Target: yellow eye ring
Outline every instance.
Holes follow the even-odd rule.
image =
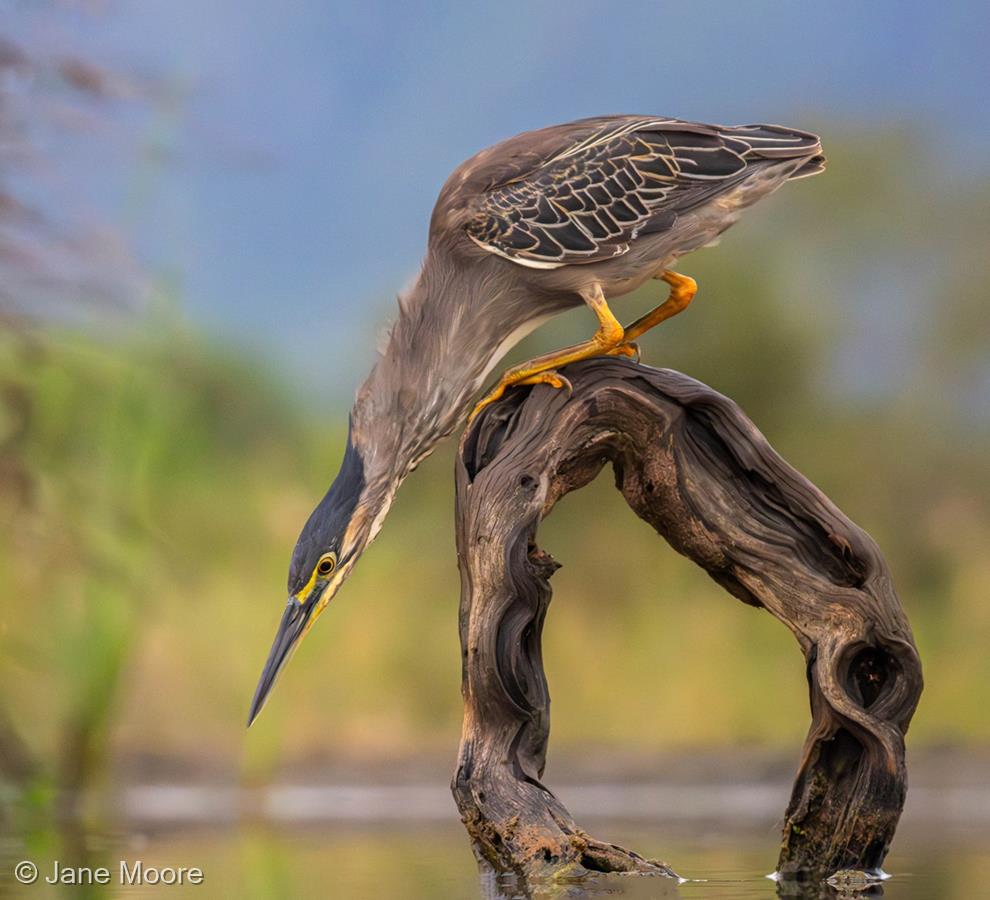
[[[319,576],[323,577],[327,576],[333,572],[336,566],[336,556],[331,553],[323,556],[319,561],[316,568],[316,571]]]

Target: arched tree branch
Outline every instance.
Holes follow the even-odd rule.
[[[626,502],[676,550],[698,564],[734,597],[770,612],[792,630],[806,658],[812,721],[786,817],[778,868],[784,876],[821,877],[847,869],[877,870],[885,857],[903,805],[906,787],[903,739],[923,686],[918,653],[885,563],[874,541],[771,448],[760,432],[731,400],[677,372],[602,357],[567,367],[574,393],[544,387],[515,391],[485,411],[462,438],[457,467],[457,536],[462,585],[460,616],[465,713],[459,761],[451,788],[479,856],[495,867],[529,875],[543,870],[672,872],[664,865],[587,836],[542,781],[549,730],[549,697],[541,657],[541,632],[551,593],[548,579],[558,565],[535,545],[536,527],[563,495],[588,484],[609,461]]]

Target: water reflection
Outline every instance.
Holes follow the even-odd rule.
[[[774,882],[765,876],[772,867],[776,849],[775,829],[722,827],[716,823],[689,827],[595,822],[595,832],[643,852],[662,856],[689,878],[682,882],[651,876],[600,876],[577,880],[523,885],[515,876],[479,870],[465,835],[456,823],[403,822],[278,827],[259,821],[224,826],[110,833],[76,824],[3,839],[0,845],[0,896],[112,898],[122,896],[284,898],[406,898],[432,900],[535,898],[677,898],[681,900],[740,900],[781,897],[829,900],[883,896],[888,900],[951,900],[984,896],[990,879],[990,853],[985,833],[907,831],[899,837],[887,865],[895,876],[884,884],[858,889]],[[51,873],[54,860],[82,871],[104,866],[114,875],[111,884],[36,884],[28,890],[13,881],[14,864],[26,858],[36,862],[43,877]],[[200,867],[204,874],[204,885],[119,884],[119,861],[141,861],[148,867]]]
[[[555,878],[525,878],[513,872],[498,872],[483,863],[479,863],[481,896],[485,900],[557,900],[561,898],[594,898],[606,896],[665,898],[682,898],[688,896],[702,896],[714,898],[757,897],[771,896],[773,892],[765,882],[771,881],[775,886],[776,897],[797,900],[859,900],[863,898],[884,896],[883,883],[862,873],[847,873],[833,883],[810,882],[797,880],[760,879],[751,873],[719,878],[678,879],[655,875],[632,874],[571,876]],[[694,886],[702,886],[701,891],[694,891]]]

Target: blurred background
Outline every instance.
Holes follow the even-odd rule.
[[[473,863],[444,784],[455,758],[460,719],[451,443],[405,484],[382,535],[296,657],[256,726],[245,732],[246,711],[284,603],[286,566],[298,529],[337,471],[352,393],[372,364],[377,340],[423,253],[431,206],[448,171],[476,150],[520,131],[588,115],[628,111],[726,123],[778,122],[821,133],[830,164],[825,176],[788,186],[680,268],[700,281],[698,302],[642,342],[645,362],[681,369],[737,399],[780,452],[880,542],[922,650],[927,686],[908,740],[917,791],[914,867],[938,875],[941,896],[966,896],[990,877],[990,701],[990,315],[990,7],[978,0],[945,1],[936,11],[898,2],[532,3],[216,2],[191,6],[162,0],[0,0],[0,829],[0,856],[110,853],[100,834],[154,856],[243,878],[242,896],[304,895],[311,875],[335,859],[353,897],[383,877],[375,863],[383,846],[397,864],[395,896],[474,896]],[[563,501],[539,533],[542,545],[562,563],[543,642],[554,708],[548,783],[574,783],[573,812],[581,818],[581,783],[614,784],[615,818],[626,820],[622,786],[657,782],[657,805],[628,828],[656,843],[637,849],[727,870],[772,869],[776,832],[809,716],[800,651],[781,623],[732,599],[635,519],[606,477]],[[752,858],[742,837],[704,855],[695,832],[664,831],[664,807],[692,804],[662,790],[694,783],[722,821],[735,783],[768,785],[766,803],[741,803],[758,833]],[[508,362],[587,336],[588,314],[577,310],[536,331]],[[428,832],[376,828],[404,811],[442,831],[446,858],[423,855]],[[932,809],[963,836],[942,854],[931,851]],[[630,320],[657,301],[652,287],[617,307]]]

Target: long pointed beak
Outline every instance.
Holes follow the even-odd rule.
[[[254,696],[249,713],[248,728],[256,720],[278,678],[304,633],[318,600],[318,592],[314,591],[302,605],[290,597],[278,629]]]

